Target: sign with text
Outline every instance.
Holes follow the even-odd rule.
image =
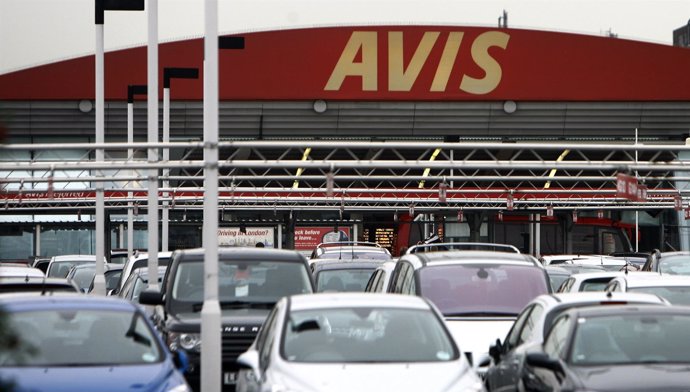
[[[268,248],[275,248],[274,229],[273,227],[247,227],[244,233],[237,227],[227,228],[218,228],[218,246],[232,246],[236,247],[245,246],[253,247],[262,242],[264,246]]]
[[[623,198],[632,201],[637,201],[639,196],[638,193],[638,183],[637,178],[623,173],[618,173],[616,177],[617,185],[616,198]]]
[[[335,231],[333,226],[329,227],[296,227],[294,236],[295,250],[313,250],[318,244],[327,242],[350,241],[350,227],[342,227]]]

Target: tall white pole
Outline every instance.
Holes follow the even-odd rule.
[[[164,87],[163,92],[163,142],[167,144],[170,140],[170,87]],[[163,202],[162,213],[161,245],[161,249],[165,252],[168,251],[169,221],[169,204],[167,200]],[[163,162],[169,162],[169,148],[163,148]],[[167,189],[169,186],[169,181],[165,178],[163,181],[163,188]],[[168,178],[170,170],[164,168],[163,173],[164,177]]]
[[[148,143],[158,143],[158,23],[157,19],[158,13],[158,0],[148,0],[148,35],[147,58],[147,71],[148,131]],[[148,175],[148,261],[149,289],[158,290],[158,183],[158,173],[156,169],[150,169]],[[148,148],[148,161],[153,163],[158,161],[158,150],[154,148]]]
[[[637,209],[635,212],[635,252],[639,252],[639,212]],[[635,146],[637,149],[638,139],[638,130],[639,129],[635,128]],[[638,152],[636,148],[635,153],[635,163],[637,166],[638,160]],[[635,172],[635,176],[637,180],[638,175],[638,171],[636,169]]]
[[[105,251],[104,224],[105,215],[104,200],[104,186],[102,180],[95,183],[96,191],[96,223],[95,227],[96,247],[96,267],[93,292],[95,295],[106,296],[105,288],[104,267],[105,259],[104,255]],[[96,34],[95,71],[96,79],[95,83],[96,111],[95,113],[96,131],[95,141],[98,145],[104,143],[104,32],[104,27],[103,23],[96,23]],[[104,150],[100,148],[96,150],[96,162],[103,162],[104,158]],[[102,172],[97,172],[97,176],[102,176]]]
[[[205,0],[204,74],[203,113],[204,139],[205,183],[203,237],[203,245],[205,249],[204,268],[204,301],[201,314],[201,333],[202,337],[201,358],[201,390],[205,392],[220,392],[222,367],[221,314],[218,299],[218,240],[217,236],[218,224],[218,114],[219,97],[218,76],[218,0]]]
[[[133,192],[128,192],[128,200],[127,217],[127,258],[129,259],[133,254],[133,204],[131,201],[133,197]],[[127,111],[127,143],[132,146],[133,143],[133,102],[128,102]],[[128,161],[133,160],[133,149],[128,147],[127,153]],[[135,174],[133,172],[129,174]]]

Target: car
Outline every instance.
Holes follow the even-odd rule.
[[[646,262],[650,255],[649,253],[639,252],[617,252],[609,255],[617,258],[623,258],[630,265],[637,267],[637,270],[641,270]]]
[[[48,277],[66,278],[71,267],[76,264],[91,263],[96,263],[96,255],[61,255],[52,257],[45,274]]]
[[[116,296],[123,287],[131,272],[136,269],[148,266],[148,253],[137,252],[124,263],[123,270],[117,283],[116,288],[108,293]],[[167,266],[169,263],[173,252],[158,252],[158,266]]]
[[[123,288],[117,295],[121,298],[123,298],[137,304],[139,303],[139,297],[141,293],[148,288],[148,267],[141,267],[143,268],[138,268],[132,271]],[[159,284],[162,283],[167,267],[168,266],[159,266],[158,271],[158,276]],[[149,311],[148,306],[145,310]]]
[[[592,306],[607,306],[629,304],[670,304],[664,299],[654,294],[624,293],[583,292],[579,293],[563,293],[540,295],[530,302],[522,311],[503,341],[498,341],[490,347],[490,354],[492,358],[492,364],[487,371],[485,381],[488,391],[516,391],[524,366],[524,356],[529,347],[543,342],[544,337],[550,328],[554,319],[560,314],[568,309]]]
[[[267,248],[243,247],[218,248],[219,303],[222,313],[222,354],[223,390],[234,390],[238,370],[236,357],[248,348],[256,336],[260,327],[277,301],[284,296],[315,292],[315,286],[305,257],[296,251]],[[162,282],[161,291],[146,290],[140,294],[139,301],[141,305],[154,305],[153,319],[169,347],[174,348],[181,347],[189,351],[190,369],[185,376],[194,389],[198,391],[200,380],[201,332],[201,314],[204,298],[204,248],[175,251]]]
[[[36,268],[30,267],[26,264],[4,263],[0,265],[0,278],[10,278],[15,277],[26,278],[45,277],[45,274],[40,270]]]
[[[477,250],[492,251],[514,253],[520,253],[519,249],[513,245],[493,243],[471,242],[450,242],[446,243],[440,242],[432,242],[428,243],[424,243],[415,245],[410,247],[406,250],[405,254],[410,254],[422,252],[449,251],[447,250]],[[435,234],[434,238],[438,238]]]
[[[66,279],[62,278],[30,277],[0,277],[0,293],[38,292],[43,293],[70,292],[79,292],[79,288],[74,284]]]
[[[690,359],[690,309],[683,307],[655,305],[617,306],[575,308],[564,312],[556,318],[543,343],[532,347],[525,356],[525,370],[519,382],[520,390],[535,391],[682,391],[687,389],[688,381],[687,369]]]
[[[368,281],[364,291],[377,293],[386,292],[390,281],[390,278],[394,269],[397,259],[389,261],[386,261],[377,267]]]
[[[519,313],[527,303],[537,296],[551,292],[549,279],[542,265],[534,257],[525,254],[489,251],[452,251],[422,252],[407,254],[397,261],[387,292],[423,296],[431,300],[440,310],[444,316],[453,335],[461,348],[471,360],[474,367],[482,374],[490,362],[488,347],[496,340],[505,336]]]
[[[482,382],[458,348],[444,323],[442,316],[430,301],[419,297],[356,293],[320,293],[309,295],[295,295],[281,299],[275,306],[254,342],[237,360],[241,367],[237,387],[237,392],[282,391],[318,392],[323,391],[426,391],[471,392],[484,390]]]
[[[79,295],[56,294],[49,296],[36,295],[26,296],[0,296],[0,306],[3,310],[7,329],[2,332],[11,336],[14,343],[11,349],[0,352],[0,380],[12,383],[14,390],[39,392],[106,391],[122,391],[136,389],[159,392],[188,392],[189,388],[182,374],[187,362],[184,352],[168,350],[145,315],[136,306],[122,299]]]
[[[648,293],[659,295],[675,305],[690,305],[690,276],[682,275],[662,275],[652,272],[636,272],[620,276],[610,281],[605,290],[611,292],[625,292]]]
[[[82,292],[87,293],[92,291],[96,270],[96,263],[80,263],[72,266],[69,271],[66,279],[77,285]],[[122,270],[122,265],[107,263],[104,266],[104,274],[106,285],[106,292],[113,289],[118,280]]]
[[[676,275],[690,275],[690,252],[686,251],[670,252],[660,252],[657,250],[651,253],[641,271],[650,272],[655,272],[663,274]]]
[[[389,260],[392,258],[390,253],[386,248],[382,247],[376,243],[357,241],[340,241],[336,242],[327,242],[318,244],[316,248],[312,252],[310,259],[348,259],[350,260],[361,259]]]
[[[377,267],[381,265],[384,261],[378,260],[348,260],[326,259],[320,259],[310,265],[315,280],[317,292],[331,291],[332,292],[341,292],[345,291],[354,292],[363,292],[370,278]]]
[[[558,288],[557,292],[563,293],[568,292],[597,291],[604,291],[609,281],[619,276],[623,276],[626,272],[614,271],[603,271],[599,272],[590,272],[573,274]]]

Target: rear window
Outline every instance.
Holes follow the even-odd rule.
[[[428,266],[419,270],[418,275],[422,295],[433,301],[445,316],[479,315],[477,314],[516,315],[535,297],[549,292],[549,283],[544,271],[540,268],[529,265],[522,266],[514,265],[474,264],[454,264],[451,265]]]

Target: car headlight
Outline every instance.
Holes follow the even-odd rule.
[[[180,347],[184,349],[189,351],[200,352],[201,346],[201,335],[198,333],[182,333],[170,332],[168,335],[168,346],[171,351],[175,351]]]

